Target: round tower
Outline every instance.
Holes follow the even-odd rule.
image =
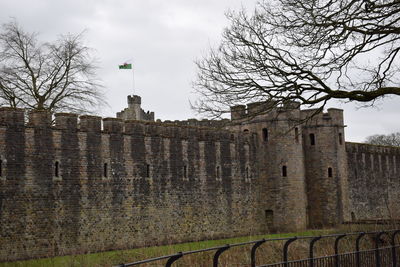
[[[336,225],[348,219],[347,173],[346,156],[344,137],[343,110],[338,109],[328,109],[328,113],[319,113],[315,115],[315,110],[305,110],[300,112],[303,120],[311,117],[303,127],[303,143],[305,159],[306,173],[306,179],[308,203],[307,210],[309,227],[320,227]]]

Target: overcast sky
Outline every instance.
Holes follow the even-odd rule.
[[[119,70],[118,65],[130,60],[134,63],[135,93],[142,96],[142,108],[156,112],[156,118],[163,120],[187,119],[197,115],[190,109],[189,100],[196,100],[191,84],[195,77],[196,69],[193,61],[205,54],[210,46],[218,45],[223,28],[229,24],[224,14],[228,9],[238,10],[243,6],[249,10],[254,8],[256,0],[89,0],[23,0],[0,0],[0,24],[8,22],[14,17],[25,31],[40,33],[39,39],[47,41],[55,40],[59,34],[68,33],[76,34],[86,30],[85,37],[86,44],[94,49],[94,54],[99,60],[99,75],[105,86],[106,99],[110,106],[100,111],[100,116],[115,116],[116,112],[126,107],[126,96],[133,93],[131,72],[127,70]],[[361,142],[368,136],[374,134],[384,134],[400,131],[399,110],[400,98],[387,98],[378,102],[375,108],[357,108],[354,104],[338,103],[330,103],[329,107],[336,107],[345,109],[346,140]]]

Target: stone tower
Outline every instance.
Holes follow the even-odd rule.
[[[150,111],[145,112],[141,107],[141,97],[137,95],[129,95],[127,96],[128,108],[123,109],[122,111],[117,113],[117,118],[119,118],[125,120],[139,120],[154,121],[154,112],[150,112]]]
[[[319,112],[315,114],[316,110],[302,110],[301,115],[302,119],[312,117],[303,127],[303,145],[305,158],[307,191],[308,203],[307,210],[309,227],[319,227],[335,225],[349,219],[348,205],[347,180],[347,159],[344,138],[343,110],[330,108],[327,113]]]
[[[305,228],[307,224],[306,217],[307,198],[305,192],[305,174],[302,132],[301,127],[296,126],[301,116],[299,104],[295,102],[291,102],[280,108],[265,112],[262,111],[268,109],[269,102],[247,104],[247,108],[243,106],[232,107],[231,112],[233,126],[235,130],[239,130],[243,132],[256,133],[259,145],[259,149],[257,157],[260,176],[260,183],[263,188],[264,193],[260,195],[260,205],[264,214],[267,227],[271,230],[291,231]]]

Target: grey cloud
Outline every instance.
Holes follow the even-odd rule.
[[[237,10],[242,6],[252,10],[257,0],[169,0],[97,0],[38,0],[32,1],[23,0],[19,1],[0,1],[0,24],[9,21],[10,17],[15,17],[23,28],[29,31],[40,32],[41,40],[54,40],[61,33],[79,33],[86,29],[86,44],[94,48],[100,61],[99,75],[104,83],[110,108],[101,111],[101,116],[115,116],[115,113],[126,106],[126,94],[132,94],[132,76],[130,72],[118,70],[118,65],[129,58],[134,60],[136,92],[142,96],[143,108],[156,111],[156,117],[163,119],[185,119],[196,115],[190,110],[188,99],[194,99],[190,82],[195,78],[195,67],[192,61],[202,56],[209,46],[217,44],[227,21],[224,15],[227,9]],[[353,104],[331,103],[331,106],[337,106],[345,109],[347,139],[361,142],[366,136],[378,133],[387,133],[400,130],[397,123],[399,98],[383,100],[380,109],[356,109]]]

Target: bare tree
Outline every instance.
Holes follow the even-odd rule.
[[[275,107],[290,101],[297,101],[306,106],[322,109],[329,100],[336,99],[347,101],[355,101],[368,105],[374,104],[375,100],[390,95],[400,95],[399,55],[400,21],[400,0],[261,0],[250,16],[246,11],[230,12],[226,15],[230,21],[230,26],[224,30],[222,42],[218,48],[211,48],[208,54],[196,62],[198,67],[198,77],[194,84],[195,89],[200,95],[200,99],[194,106],[198,111],[217,116],[229,111],[226,107],[245,103],[272,100]]]
[[[388,135],[373,135],[366,138],[365,143],[367,143],[377,145],[392,146],[396,146],[400,147],[400,132],[396,132]]]
[[[82,35],[63,35],[54,43],[38,43],[37,34],[24,32],[18,25],[15,21],[3,25],[0,35],[0,104],[15,107],[19,107],[38,110],[79,112],[91,112],[100,105],[105,104],[101,91],[101,87],[95,75],[95,62],[90,53],[90,49],[82,44]]]

